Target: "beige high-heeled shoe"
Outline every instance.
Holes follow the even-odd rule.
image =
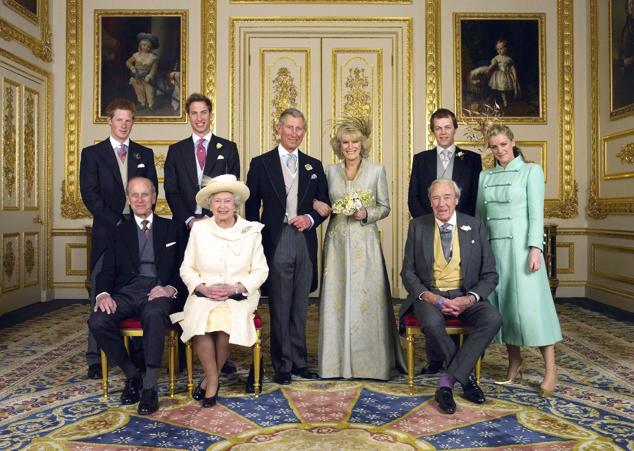
[[[540,397],[544,398],[548,398],[553,396],[555,392],[555,390],[557,383],[557,377],[555,377],[555,380],[552,388],[545,388],[543,384],[543,381],[539,388],[539,393]]]
[[[516,372],[513,376],[506,380],[500,381],[494,381],[495,384],[500,385],[508,385],[512,384],[517,380],[518,382],[522,380],[523,376],[523,359]]]

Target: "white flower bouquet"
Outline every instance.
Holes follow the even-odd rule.
[[[347,216],[351,216],[358,210],[362,208],[366,208],[370,206],[373,200],[372,194],[368,191],[353,191],[351,192],[347,192],[342,198],[335,200],[332,206],[332,211],[336,214],[341,214]]]

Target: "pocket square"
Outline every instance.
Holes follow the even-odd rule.
[[[217,160],[225,159],[223,155],[218,155]]]
[[[175,240],[174,242],[167,243],[165,247],[169,247],[176,244]]]
[[[460,229],[464,231],[470,231],[471,229],[472,228],[468,225],[463,225],[459,227],[461,228]]]
[[[316,174],[312,174],[311,176],[311,180],[317,179],[317,175]]]
[[[141,163],[137,165],[137,168],[145,168],[145,164]]]

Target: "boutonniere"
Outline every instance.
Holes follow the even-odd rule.
[[[220,149],[222,148],[222,144],[221,143],[217,143],[216,145],[216,149]]]
[[[461,159],[465,158],[464,157],[464,152],[462,151],[458,151],[455,155]]]
[[[137,152],[136,151],[133,155],[136,160],[140,160],[141,158],[140,154]]]
[[[460,229],[464,231],[470,231],[471,229],[472,228],[468,225],[463,225],[459,227],[461,228]]]
[[[305,169],[308,171],[312,171],[313,169],[312,165],[308,163],[306,164],[305,165]]]

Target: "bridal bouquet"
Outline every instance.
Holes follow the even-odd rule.
[[[348,216],[352,216],[359,208],[366,208],[371,205],[373,198],[372,194],[368,191],[355,191],[351,192],[347,192],[343,198],[335,200],[332,206],[332,211],[336,214],[342,214]]]

